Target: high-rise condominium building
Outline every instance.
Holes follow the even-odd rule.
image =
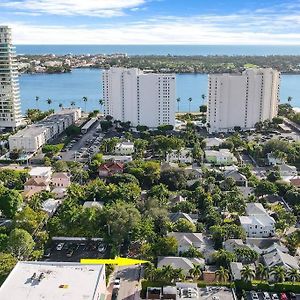
[[[9,128],[13,129],[21,125],[22,120],[21,117],[20,100],[18,80],[18,72],[16,63],[15,58],[15,49],[12,44],[11,28],[4,26],[0,26],[0,128]]]
[[[279,98],[280,74],[278,71],[269,68],[267,69],[250,69],[246,70],[241,74],[219,74],[209,75],[208,86],[208,106],[207,119],[209,132],[224,132],[231,131],[239,127],[243,130],[247,130],[255,128],[255,124],[267,120],[271,120],[277,115]]]
[[[103,86],[104,110],[104,114],[112,116],[115,120],[119,120],[123,122],[130,121],[132,126],[145,125],[149,127],[156,127],[165,124],[175,125],[176,88],[176,80],[174,74],[159,74],[147,73],[135,68],[130,69],[114,67],[103,72]]]

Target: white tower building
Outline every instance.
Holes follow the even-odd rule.
[[[112,116],[115,120],[119,120],[125,122],[130,121],[133,126],[141,125],[145,125],[149,127],[156,127],[165,124],[175,125],[176,88],[176,80],[174,74],[159,74],[147,73],[135,68],[130,69],[114,67],[103,72],[103,84],[104,114]]]
[[[219,74],[209,75],[208,86],[208,105],[207,120],[209,132],[226,132],[234,130],[234,127],[239,127],[243,130],[247,130],[255,128],[255,124],[267,120],[271,120],[277,115],[279,98],[280,74],[278,71],[269,68],[267,69],[249,69],[240,74]]]
[[[21,125],[22,120],[21,115],[20,100],[18,80],[18,72],[16,63],[15,58],[15,49],[12,44],[11,29],[6,26],[0,26],[0,128],[9,128],[13,129]]]

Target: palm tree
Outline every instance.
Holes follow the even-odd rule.
[[[103,108],[104,100],[103,99],[99,99],[99,104],[101,108],[102,111]]]
[[[250,280],[254,279],[255,275],[255,271],[252,269],[251,269],[249,265],[245,265],[241,271],[241,273],[243,280],[248,281],[252,281]]]
[[[192,100],[191,96],[189,99],[188,97],[189,105],[189,114],[191,112],[191,108],[190,108]]]
[[[154,266],[154,264],[149,262],[150,263],[148,263],[144,266],[144,270],[145,278],[149,280],[154,280],[156,274],[156,270]]]
[[[185,275],[182,268],[176,268],[173,272],[173,279],[177,280],[176,281],[180,280],[184,280],[185,279]]]
[[[38,110],[39,108],[38,102],[39,100],[39,96],[36,96],[35,99],[37,107]]]
[[[171,281],[173,278],[174,272],[174,268],[170,265],[165,265],[167,266],[163,266],[161,270],[162,279],[166,281]]]
[[[179,96],[176,100],[177,102],[177,109],[178,113],[180,110],[180,106],[179,106],[181,99]]]
[[[206,95],[204,94],[202,94],[201,97],[203,101],[203,105],[205,103]]]
[[[228,270],[221,266],[219,269],[220,270],[217,270],[215,274],[217,275],[219,281],[222,282],[226,282],[229,278],[229,272]]]
[[[48,106],[49,104],[49,110],[52,103],[52,101],[49,97],[47,100]]]
[[[299,281],[300,277],[300,274],[298,269],[294,268],[293,268],[288,271],[288,275],[289,279],[293,282]]]
[[[284,267],[282,266],[274,266],[272,269],[271,273],[274,277],[277,282],[284,282],[285,280],[286,275],[286,271]]]
[[[289,104],[290,104],[293,98],[290,96],[288,96],[287,100]]]
[[[61,102],[59,105],[59,108],[63,109],[61,108],[63,108],[63,104]]]
[[[263,280],[267,280],[269,275],[269,273],[268,268],[261,263],[259,263],[256,269],[256,275],[258,279]]]
[[[202,266],[198,264],[193,264],[193,268],[189,270],[189,274],[194,278],[197,277],[195,278],[199,278],[202,273]]]
[[[71,101],[71,107],[75,107],[76,104],[75,101]]]
[[[82,99],[84,101],[85,109],[85,113],[86,111],[86,104],[88,100],[88,99],[85,95]]]

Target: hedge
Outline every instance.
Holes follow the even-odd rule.
[[[237,291],[246,290],[248,291],[253,290],[257,291],[276,292],[287,292],[300,293],[300,282],[289,282],[275,283],[271,283],[264,281],[258,281],[246,282],[241,280],[237,280],[236,282],[235,280],[235,286],[237,290]]]

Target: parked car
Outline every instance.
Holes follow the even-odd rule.
[[[121,281],[120,277],[116,277],[114,281],[114,284],[113,289],[119,289],[120,287],[120,281]]]
[[[64,246],[65,243],[60,243],[56,246],[56,250],[61,251]]]
[[[71,247],[67,252],[66,256],[69,257],[71,257],[73,255],[74,251],[73,247],[72,249]]]
[[[266,300],[271,300],[271,298],[269,294],[270,293],[264,292],[263,295],[263,299]]]
[[[49,248],[47,249],[46,249],[44,253],[44,257],[50,257],[51,253],[51,249]]]
[[[279,298],[277,294],[275,293],[271,295],[272,300],[279,300]]]
[[[280,296],[280,300],[288,300],[288,298],[286,294],[287,293],[281,293]]]
[[[255,292],[251,292],[251,296],[252,300],[259,300],[258,294]]]
[[[101,253],[104,253],[106,249],[106,245],[102,244],[100,244],[99,243],[98,248],[97,250]]]

